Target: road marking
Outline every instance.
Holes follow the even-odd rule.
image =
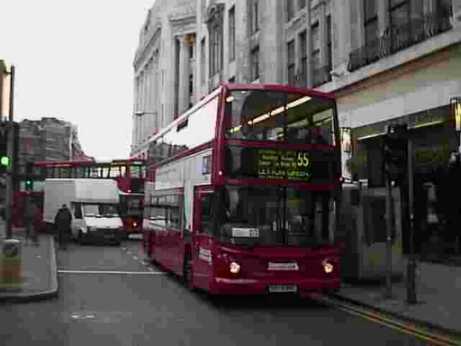
[[[347,303],[329,297],[311,294],[313,299],[334,307],[340,310],[359,317],[372,321],[403,333],[408,334],[432,343],[431,345],[443,346],[460,345],[459,341],[444,335],[433,333],[415,325],[404,321],[400,321],[397,319],[390,318],[383,314]]]
[[[85,319],[94,319],[95,317],[95,315],[93,314],[85,314],[87,315],[81,314],[77,314],[75,313],[71,315],[71,318],[76,319],[80,319],[78,320]]]
[[[103,271],[81,270],[58,270],[58,273],[67,274],[106,274],[127,275],[161,275],[166,274],[166,273],[158,271],[107,271]]]

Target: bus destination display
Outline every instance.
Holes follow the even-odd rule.
[[[258,175],[259,178],[274,179],[285,179],[301,181],[308,181],[311,176],[310,168],[311,164],[309,153],[305,151],[268,149],[258,149],[257,159]]]

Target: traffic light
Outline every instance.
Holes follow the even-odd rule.
[[[384,135],[383,147],[384,169],[386,178],[399,184],[403,182],[407,174],[408,136],[408,129],[406,124],[402,124],[398,125],[389,125],[385,137]]]
[[[33,191],[33,181],[32,177],[33,173],[33,163],[29,161],[27,162],[26,163],[26,171],[25,190],[28,191]]]
[[[33,180],[31,179],[26,179],[25,184],[25,190],[28,191],[33,191]]]

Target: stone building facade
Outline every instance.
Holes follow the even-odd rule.
[[[422,146],[420,156],[444,155],[431,152],[430,146],[437,146],[442,151],[457,149],[458,143],[450,110],[451,98],[461,95],[461,0],[222,0],[168,1],[156,0],[140,33],[140,42],[134,63],[135,71],[135,99],[131,156],[146,156],[149,137],[185,110],[216,88],[221,81],[244,83],[280,83],[307,87],[335,93],[338,103],[338,111],[344,136],[343,175],[348,178],[354,174],[365,179],[377,169],[368,164],[367,156],[376,155],[385,126],[392,122],[407,122]],[[432,137],[436,144],[426,140]]]
[[[139,45],[135,55],[134,64],[135,77],[134,82],[134,98],[132,144],[131,150],[132,154],[138,154],[146,151],[147,138],[170,122],[179,114],[188,108],[195,102],[195,91],[191,83],[195,79],[193,65],[194,57],[193,44],[196,28],[196,15],[195,1],[185,0],[157,0],[149,11],[139,37]]]

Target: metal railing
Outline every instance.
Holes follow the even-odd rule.
[[[450,22],[451,12],[447,11],[441,14],[430,14],[423,17],[411,20],[403,25],[390,27],[386,31],[381,37],[367,43],[363,46],[351,52],[349,58],[348,70],[352,72],[362,67],[377,61],[382,58],[395,53],[446,31],[450,30],[452,26]]]

